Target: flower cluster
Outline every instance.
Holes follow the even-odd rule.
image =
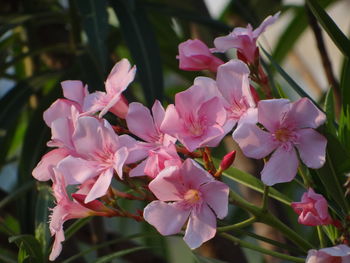
[[[55,238],[50,260],[54,260],[59,254],[64,240],[63,223],[70,219],[91,216],[120,216],[146,221],[153,226],[163,235],[177,234],[186,224],[184,240],[192,250],[215,236],[217,220],[225,218],[228,212],[229,187],[220,178],[221,173],[232,165],[236,152],[231,152],[225,156],[218,170],[212,160],[209,147],[217,147],[225,136],[232,136],[247,157],[266,160],[266,164],[261,173],[261,180],[268,186],[293,180],[301,161],[308,167],[315,169],[322,167],[325,161],[326,138],[315,130],[325,122],[325,115],[306,97],[293,102],[286,99],[271,99],[266,76],[259,63],[257,39],[264,30],[277,19],[277,15],[267,18],[254,32],[251,27],[237,28],[227,36],[214,39],[215,48],[209,49],[201,40],[189,40],[179,45],[180,70],[209,70],[216,74],[216,78],[197,77],[188,89],[176,94],[174,103],[164,109],[159,101],[155,101],[151,110],[137,102],[128,103],[122,93],[134,79],[136,71],[125,58],[114,66],[105,83],[105,92],[89,92],[82,82],[73,80],[61,82],[64,98],[56,100],[44,114],[44,120],[51,129],[52,138],[47,145],[54,148],[45,155],[33,171],[33,176],[40,181],[51,181],[56,204],[52,211],[50,229]],[[293,209],[300,215],[299,222],[311,226],[328,224],[332,222],[325,199],[310,188],[299,203],[292,203]],[[130,213],[114,203],[118,197],[147,201],[143,212]],[[239,58],[225,62],[216,57],[212,52],[223,52],[236,47]],[[113,179],[134,189],[135,194],[120,192],[112,187]],[[326,257],[322,254],[332,255],[334,248],[319,252],[310,252],[307,262],[314,262],[314,257]],[[260,85],[264,95],[259,97],[253,83]],[[75,186],[75,191],[69,195],[66,190],[67,185]],[[113,121],[113,125],[103,118],[108,113]],[[143,183],[141,187],[130,182],[137,179]],[[204,167],[197,162],[196,158],[203,160]]]

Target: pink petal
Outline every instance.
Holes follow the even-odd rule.
[[[179,172],[182,177],[184,182],[187,189],[199,189],[200,186],[206,183],[214,182],[215,181],[211,175],[201,167],[198,163],[193,160],[189,158],[184,161],[184,162],[180,168]]]
[[[302,129],[297,132],[299,136],[298,141],[295,145],[299,152],[300,157],[304,164],[308,167],[315,169],[317,169],[323,166],[325,162],[326,148],[327,141],[326,138],[313,129]]]
[[[271,132],[273,132],[280,127],[280,123],[282,119],[285,115],[290,109],[290,101],[286,99],[271,99],[269,100],[265,100],[259,101],[258,106],[258,121],[267,129]]]
[[[145,220],[150,224],[154,226],[162,235],[171,235],[180,232],[182,227],[190,214],[190,210],[185,210],[180,207],[177,203],[167,203],[159,201],[153,201],[145,207],[143,215]]]
[[[302,98],[297,101],[293,103],[292,104],[290,111],[288,113],[285,118],[285,122],[290,122],[294,123],[297,128],[316,128],[323,124],[325,122],[326,118],[325,114],[318,109],[308,98]]]
[[[156,100],[153,105],[152,108],[152,113],[154,121],[155,126],[158,132],[159,130],[160,132],[160,127],[162,123],[165,116],[165,111],[162,105],[159,100]]]
[[[90,94],[85,97],[83,107],[83,111],[87,114],[93,114],[103,109],[105,105],[103,102],[105,97],[107,96],[105,92],[97,91],[95,92]]]
[[[255,38],[259,38],[257,37],[264,32],[268,26],[274,23],[278,20],[280,13],[281,12],[277,12],[275,15],[271,16],[271,15],[265,18],[265,20],[261,23],[259,27],[254,30],[253,34]]]
[[[333,247],[325,248],[320,249],[320,252],[321,251],[328,254],[332,256],[346,257],[350,256],[350,247],[346,245],[341,244]],[[344,261],[343,259],[343,263],[348,263],[348,261]]]
[[[51,134],[52,132],[51,140],[48,144],[49,146],[54,147],[65,147],[67,148],[74,149],[74,147],[72,141],[72,137],[74,129],[72,121],[66,117],[67,118],[61,118],[54,120],[51,124]]]
[[[278,145],[273,139],[272,135],[269,133],[264,131],[259,128],[254,124],[248,123],[243,123],[239,125],[233,133],[233,138],[239,145],[243,152],[246,156],[251,158],[260,159],[265,157],[271,153]]]
[[[213,97],[201,105],[198,111],[198,117],[201,118],[205,118],[205,125],[210,126],[214,124],[224,125],[224,124],[226,120],[226,111],[221,103],[221,99],[218,97]]]
[[[197,248],[203,243],[214,237],[216,233],[216,218],[214,214],[209,207],[205,204],[203,204],[202,207],[197,210],[192,210],[185,233],[184,240],[191,249]]]
[[[63,159],[70,154],[69,153],[66,149],[62,148],[58,148],[60,149],[55,149],[47,153],[42,157],[40,162],[37,165],[32,172],[33,177],[38,180],[41,181],[45,181],[50,180],[53,174],[53,167],[54,167]]]
[[[43,116],[44,120],[48,127],[51,127],[52,122],[60,118],[67,118],[71,116],[71,107],[77,107],[76,103],[65,99],[57,99],[43,114]]]
[[[230,34],[229,35],[215,38],[214,42],[215,48],[214,52],[225,52],[230,49],[233,48],[242,48],[243,46],[243,39],[241,38],[237,38],[237,37]]]
[[[134,134],[140,138],[148,142],[154,142],[158,140],[158,134],[152,117],[150,112],[148,108],[137,102],[134,102],[129,105],[129,110],[126,119],[129,130]]]
[[[144,176],[146,175],[144,171],[145,171],[145,169],[148,159],[147,159],[143,161],[134,168],[129,172],[129,176],[132,177]]]
[[[183,126],[184,126],[183,122],[180,117],[178,112],[173,104],[168,105],[168,106],[166,110],[164,119],[161,125],[161,131],[177,138],[177,134],[181,133],[183,130]]]
[[[55,232],[54,235],[55,235],[55,239],[52,248],[52,250],[49,256],[49,260],[52,261],[53,261],[58,257],[62,250],[62,244],[61,244],[65,239],[64,232],[62,228],[60,230]]]
[[[66,181],[69,185],[75,184],[79,184],[83,183],[87,180],[98,175],[98,168],[97,163],[91,162],[84,159],[70,156],[68,156],[62,160],[58,165],[58,170],[63,174]]]
[[[85,89],[82,82],[78,80],[68,80],[61,82],[62,90],[63,88],[63,93],[64,97],[68,99],[76,102],[82,107],[85,96],[88,95],[88,93],[86,87]]]
[[[118,149],[114,156],[114,168],[116,171],[118,175],[122,180],[123,177],[123,165],[124,165],[126,160],[127,160],[128,155],[128,151],[126,147],[121,147],[123,148]]]
[[[230,61],[222,65],[218,68],[217,79],[218,88],[223,96],[230,105],[236,101],[240,101],[244,97],[246,98],[250,105],[255,105],[254,100],[251,94],[250,90],[249,81],[248,77],[250,72],[246,64],[239,60],[230,60]]]
[[[288,182],[294,179],[296,175],[298,166],[299,164],[296,152],[294,148],[292,147],[286,151],[281,145],[272,155],[268,162],[265,164],[264,168],[261,173],[261,179],[265,184],[270,186],[279,183]]]
[[[113,171],[112,169],[108,169],[99,175],[99,176],[94,185],[85,199],[85,203],[88,203],[106,194],[107,191],[111,183],[111,182],[113,175]]]
[[[155,179],[150,182],[149,188],[158,199],[162,201],[178,201],[182,200],[182,194],[185,190],[182,184],[181,179],[179,173],[179,168],[175,166],[170,166],[161,171]]]
[[[200,191],[202,194],[204,200],[210,207],[215,213],[218,218],[222,219],[227,215],[228,211],[228,203],[229,187],[225,184],[221,182],[217,181],[213,181],[215,182],[210,182],[200,186]]]
[[[126,147],[128,151],[128,156],[126,162],[125,161],[126,164],[138,162],[146,157],[148,152],[147,151],[141,144],[141,143],[135,140],[135,139],[128,135],[122,135],[118,137],[119,144],[119,148],[122,147]]]

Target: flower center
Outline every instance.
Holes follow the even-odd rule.
[[[246,99],[245,98],[241,98],[238,102],[236,99],[233,99],[232,98],[230,107],[225,109],[228,111],[229,118],[237,120],[246,112],[249,107],[249,105]]]
[[[197,190],[193,189],[191,189],[187,191],[184,196],[184,200],[188,203],[190,204],[194,204],[200,201],[201,197],[201,193]]]
[[[289,130],[285,129],[281,128],[283,129],[277,129],[279,130],[275,131],[274,136],[276,140],[282,142],[286,142],[291,140],[293,136]]]

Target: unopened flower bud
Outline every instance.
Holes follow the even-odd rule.
[[[224,171],[228,169],[231,166],[235,159],[236,153],[236,151],[233,151],[229,153],[224,156],[220,164],[220,170]]]

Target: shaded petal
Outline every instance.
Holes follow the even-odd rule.
[[[236,36],[229,34],[230,35],[215,38],[214,43],[215,47],[214,51],[217,52],[225,52],[230,49],[233,48],[241,48],[244,46],[243,43],[244,39],[242,38],[237,38]]]
[[[326,138],[314,130],[312,129],[302,129],[297,132],[299,136],[298,141],[295,145],[299,152],[300,157],[303,162],[306,166],[310,168],[317,169],[323,166],[325,162],[326,148],[327,142]]]
[[[54,120],[51,124],[51,131],[52,135],[51,137],[51,141],[48,142],[48,145],[52,147],[66,147],[72,149],[74,148],[72,141],[72,137],[73,133],[74,130],[72,121],[66,117],[67,118],[61,118]]]
[[[62,90],[63,88],[63,93],[64,97],[68,99],[77,102],[82,108],[84,99],[87,94],[87,90],[88,89],[84,88],[83,83],[79,80],[68,80],[61,82]]]
[[[93,114],[97,112],[102,110],[104,106],[103,99],[107,96],[105,92],[97,91],[86,96],[84,100],[83,108],[83,112],[87,114]]]
[[[201,167],[198,163],[193,160],[189,158],[184,161],[184,162],[180,168],[180,174],[182,177],[184,182],[187,189],[199,189],[200,186],[206,183],[212,182],[215,181],[211,175]]]
[[[192,210],[185,233],[184,240],[188,245],[192,249],[198,248],[201,244],[207,241],[215,236],[216,232],[216,218],[214,214],[209,207],[205,204],[203,204],[199,211]]]
[[[282,119],[289,110],[291,106],[290,101],[286,99],[271,99],[269,100],[265,100],[259,101],[258,106],[258,122],[264,125],[264,127],[270,131],[271,132],[273,132],[280,127],[280,123]]]
[[[46,181],[50,179],[53,175],[53,167],[54,167],[63,159],[67,156],[69,155],[69,151],[63,148],[58,148],[60,149],[55,149],[47,153],[42,157],[40,162],[37,165],[32,172],[33,177],[40,181]]]
[[[215,213],[218,218],[222,219],[227,215],[228,211],[228,203],[229,187],[225,184],[221,182],[217,181],[213,181],[215,182],[210,182],[200,186],[200,191],[202,195],[204,200],[210,207]]]
[[[290,110],[287,114],[285,118],[285,122],[292,123],[298,128],[316,128],[323,124],[325,122],[326,118],[325,114],[318,109],[308,98],[302,98],[297,101],[293,103]]]
[[[251,158],[260,159],[265,157],[271,153],[278,145],[273,139],[272,135],[269,133],[264,131],[259,128],[254,124],[248,123],[243,123],[239,125],[233,133],[233,138],[239,145],[243,152],[246,156]]]
[[[276,22],[277,19],[279,18],[280,12],[277,12],[275,15],[271,16],[271,15],[265,18],[264,20],[260,25],[260,26],[253,31],[253,36],[256,38],[258,38],[259,35],[263,33],[268,26]]]
[[[297,156],[295,149],[292,147],[286,151],[281,145],[272,155],[268,162],[265,164],[264,168],[261,173],[261,179],[265,184],[270,186],[279,183],[288,182],[292,180],[296,175],[299,162]]]
[[[114,168],[116,171],[119,177],[122,179],[123,175],[123,166],[128,157],[128,151],[126,147],[121,147],[123,148],[118,149],[114,156]]]
[[[148,151],[143,147],[141,143],[135,140],[135,139],[128,135],[122,135],[118,137],[119,141],[119,147],[126,147],[128,151],[128,156],[126,162],[125,161],[126,164],[133,163],[137,162],[143,159],[147,156]]]
[[[149,188],[158,199],[162,201],[178,201],[182,200],[182,195],[185,191],[184,187],[183,187],[181,178],[179,174],[179,168],[175,166],[171,166],[162,170],[155,179],[150,182]]]
[[[134,102],[129,105],[129,109],[126,117],[127,125],[130,131],[137,136],[142,139],[148,142],[154,142],[158,140],[158,134],[149,109],[141,104],[142,103]]]
[[[75,184],[79,184],[83,183],[87,180],[98,175],[98,167],[96,163],[88,161],[84,159],[70,156],[65,157],[62,161],[58,163],[58,169],[64,176],[66,183],[70,185]]]
[[[130,171],[129,174],[130,177],[144,176],[146,175],[144,171],[145,171],[145,169],[147,162],[148,159],[147,159],[143,161]]]
[[[51,127],[52,122],[60,118],[69,118],[71,115],[71,106],[76,107],[76,103],[73,102],[65,99],[57,99],[43,114],[43,118],[48,127]]]
[[[126,89],[128,85],[132,82],[135,76],[136,72],[136,67],[134,66],[131,68],[130,62],[126,59],[122,59],[117,63],[115,65],[112,69],[107,79],[105,84],[106,86],[106,90],[108,94],[113,94],[119,93],[119,94]]]
[[[155,126],[158,132],[160,131],[160,127],[162,123],[165,116],[165,111],[160,101],[156,99],[152,107],[152,113],[154,121]]]
[[[152,225],[163,235],[171,235],[180,232],[182,227],[190,214],[190,210],[186,210],[182,208],[176,203],[167,203],[159,201],[153,201],[145,207],[143,214],[145,221]]]
[[[107,191],[111,183],[111,182],[113,175],[113,171],[112,169],[108,169],[101,174],[100,174],[94,185],[88,194],[85,199],[85,203],[88,203],[104,195]]]
[[[61,227],[62,228],[58,231],[54,232],[55,237],[51,252],[49,256],[49,260],[52,261],[53,261],[58,257],[62,250],[62,244],[61,244],[65,239],[63,228]]]
[[[203,103],[200,107],[198,111],[198,117],[201,118],[205,118],[206,121],[204,125],[211,126],[216,123],[222,126],[223,126],[226,120],[226,111],[223,106],[221,102],[222,100],[218,97],[214,97],[209,100]]]
[[[162,132],[166,133],[172,136],[177,137],[177,135],[183,131],[183,126],[184,126],[183,122],[178,113],[174,105],[170,104],[167,108],[165,114],[164,119],[162,123],[160,128]]]

